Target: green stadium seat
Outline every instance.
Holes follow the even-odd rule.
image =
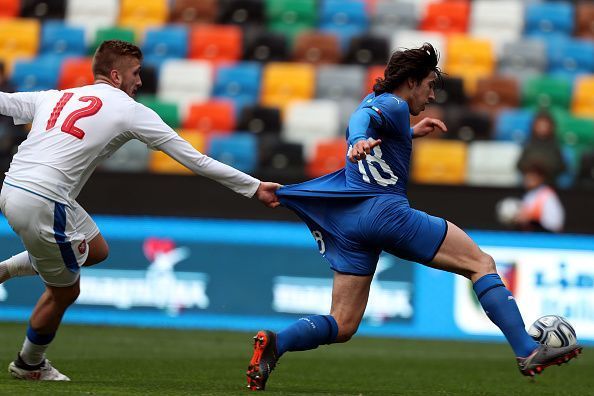
[[[172,128],[178,128],[180,125],[180,120],[178,108],[177,104],[158,100],[155,96],[149,95],[144,95],[137,98],[138,102],[139,102],[155,111],[163,120],[164,122]]]
[[[594,146],[594,120],[585,118],[575,117],[564,111],[556,111],[553,113],[557,126],[557,135],[559,140],[565,145],[575,147],[580,151]]]
[[[563,78],[556,78],[547,76],[543,76],[530,79],[526,82],[523,88],[522,99],[522,104],[524,107],[539,108],[549,108],[568,109],[571,101],[572,93],[571,82]]]
[[[120,40],[135,43],[135,34],[133,30],[129,28],[117,27],[108,27],[106,28],[101,28],[97,30],[94,43],[91,47],[91,53],[93,53],[100,44],[102,42],[106,40]]]
[[[283,33],[288,37],[291,42],[299,32],[308,29],[314,29],[317,23],[317,5],[316,0],[266,0],[265,7],[267,23],[268,28],[273,31]]]

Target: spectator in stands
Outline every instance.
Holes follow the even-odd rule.
[[[519,212],[515,218],[514,224],[521,230],[530,231],[561,232],[563,228],[565,216],[564,208],[556,192],[547,182],[549,178],[549,170],[544,165],[537,161],[526,163],[523,167],[523,182],[526,192],[522,200]]]
[[[542,168],[547,183],[553,185],[556,179],[566,168],[559,143],[556,138],[556,125],[554,120],[550,113],[546,111],[541,111],[536,116],[532,124],[531,133],[530,137],[524,148],[517,165],[519,170],[523,173],[526,173],[526,168],[537,162]]]

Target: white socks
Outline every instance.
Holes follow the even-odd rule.
[[[24,251],[0,263],[0,284],[7,280],[13,277],[29,276],[37,274],[32,265],[29,259],[28,251]]]
[[[40,364],[45,358],[45,352],[49,345],[39,345],[32,343],[26,336],[24,341],[23,346],[19,355],[24,362],[30,366],[34,366]]]

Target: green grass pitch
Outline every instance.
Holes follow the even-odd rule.
[[[321,347],[313,351],[286,354],[269,380],[265,394],[280,395],[594,395],[594,348],[586,349],[578,359],[560,367],[551,367],[533,382],[518,373],[511,350],[507,345],[441,341],[428,341],[356,337],[347,344]],[[49,351],[49,358],[58,369],[72,378],[70,383],[38,383],[13,380],[5,370],[0,376],[0,395],[246,395],[254,393],[245,389],[245,371],[251,352],[251,334],[227,332],[99,327],[64,325]],[[0,323],[0,354],[4,371],[19,348],[24,336],[25,324]]]

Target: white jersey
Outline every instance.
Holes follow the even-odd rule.
[[[6,174],[5,182],[61,203],[67,204],[75,199],[97,165],[129,140],[138,139],[154,149],[162,150],[195,172],[213,179],[241,194],[251,198],[259,186],[259,180],[202,154],[181,138],[152,110],[134,100],[121,90],[104,83],[91,85],[60,91],[27,92],[10,94],[0,92],[0,113],[14,118],[15,124],[33,122],[27,138],[19,147]]]

